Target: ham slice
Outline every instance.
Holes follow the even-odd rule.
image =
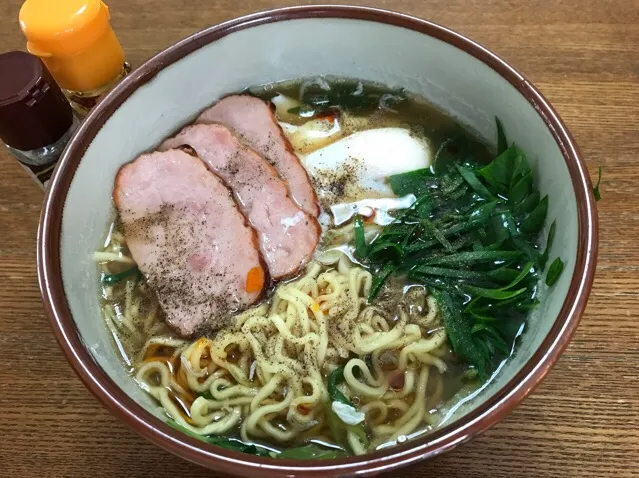
[[[264,273],[254,230],[247,225],[231,194],[221,180],[209,171],[201,160],[178,149],[142,155],[121,168],[116,178],[113,195],[132,257],[154,291],[170,325],[183,336],[191,336],[205,327],[218,328],[228,324],[232,315],[248,307],[260,298],[265,284]]]
[[[221,123],[229,127],[239,135],[246,144],[266,158],[277,171],[280,177],[287,183],[292,199],[306,212],[316,218],[319,213],[319,209],[316,195],[308,175],[281,129],[274,113],[269,104],[258,98],[247,95],[232,95],[224,98],[201,114],[197,119],[196,123]]]
[[[241,210],[257,232],[261,251],[272,278],[279,279],[292,275],[310,260],[319,240],[320,228],[315,218],[306,213],[290,199],[286,185],[277,174],[276,170],[261,156],[241,142],[226,126],[219,124],[197,124],[186,127],[174,137],[165,141],[159,150],[189,146],[208,165],[209,169],[219,176],[232,191]]]

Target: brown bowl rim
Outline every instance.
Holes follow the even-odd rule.
[[[222,472],[258,477],[268,473],[275,477],[295,476],[370,476],[441,454],[468,440],[501,420],[537,386],[565,349],[584,311],[594,278],[598,246],[598,219],[588,171],[572,136],[556,112],[536,88],[504,60],[475,42],[445,27],[412,16],[375,8],[351,6],[327,6],[319,5],[281,8],[248,15],[205,29],[167,48],[143,64],[111,91],[89,115],[70,142],[57,167],[42,209],[37,242],[37,269],[42,298],[56,338],[72,367],[87,387],[109,410],[150,441],[187,460]],[[145,410],[121,390],[93,359],[81,339],[70,312],[61,280],[60,249],[61,220],[67,192],[84,152],[109,117],[135,90],[155,76],[162,69],[201,47],[236,31],[267,23],[317,17],[364,20],[406,28],[438,39],[459,48],[483,62],[514,86],[534,107],[552,134],[564,157],[576,196],[578,213],[578,242],[576,264],[569,290],[556,321],[537,351],[514,378],[486,403],[457,421],[427,435],[393,447],[362,456],[336,460],[278,460],[252,456],[215,447],[190,437],[172,428]]]

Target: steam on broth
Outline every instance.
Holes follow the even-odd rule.
[[[297,458],[326,458],[363,454],[433,430],[442,424],[445,411],[487,382],[513,352],[529,311],[538,304],[538,283],[548,259],[555,223],[542,250],[538,236],[546,221],[548,198],[540,198],[523,151],[508,143],[499,122],[498,155],[459,124],[418,97],[378,85],[349,80],[319,78],[258,86],[244,93],[270,102],[287,139],[308,172],[322,210],[318,218],[323,231],[314,255],[295,275],[263,284],[263,299],[229,318],[228,325],[217,330],[202,325],[192,337],[181,337],[167,324],[154,274],[136,266],[123,217],[116,215],[103,249],[95,254],[101,274],[103,316],[122,359],[135,379],[163,408],[174,426],[216,445],[258,455]],[[240,209],[262,235],[232,185]],[[259,151],[257,144],[242,134],[243,141]],[[211,170],[225,179],[228,171]],[[546,282],[551,286],[556,277],[548,275]],[[285,229],[296,222],[281,221]]]

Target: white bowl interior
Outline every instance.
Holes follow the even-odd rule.
[[[61,262],[64,288],[70,308],[82,338],[95,360],[126,393],[157,416],[162,416],[155,403],[140,389],[126,372],[113,346],[108,330],[100,316],[96,270],[91,254],[102,244],[110,217],[113,180],[119,167],[154,146],[221,96],[253,85],[282,80],[321,75],[331,75],[375,81],[422,95],[490,141],[496,137],[494,117],[499,116],[506,126],[508,136],[526,151],[535,171],[535,180],[542,193],[550,196],[549,223],[556,218],[558,226],[552,255],[560,255],[565,262],[565,272],[530,319],[520,347],[495,379],[471,400],[451,412],[448,421],[453,421],[488,399],[513,377],[531,357],[548,333],[563,304],[575,266],[578,233],[576,200],[568,170],[558,146],[539,114],[513,86],[480,60],[447,43],[409,29],[367,21],[343,19],[301,19],[261,25],[238,31],[200,49],[168,67],[132,94],[107,121],[85,153],[69,188],[62,221]]]

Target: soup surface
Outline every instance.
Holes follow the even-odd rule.
[[[316,78],[252,87],[237,98],[259,98],[273,107],[286,148],[292,148],[309,177],[320,207],[317,219],[322,232],[311,256],[293,263],[295,271],[279,276],[273,272],[281,264],[271,257],[292,257],[290,250],[269,249],[274,226],[285,236],[297,222],[287,219],[265,226],[254,205],[275,204],[263,192],[250,192],[232,175],[252,162],[217,170],[194,139],[169,141],[170,148],[177,146],[202,159],[229,189],[249,227],[256,230],[263,271],[250,270],[242,286],[257,297],[251,305],[227,311],[218,323],[206,320],[186,335],[168,315],[176,314],[161,294],[175,293],[165,282],[181,280],[180,295],[191,294],[184,275],[160,277],[138,245],[139,216],[135,231],[118,210],[102,249],[95,254],[101,279],[103,316],[125,365],[140,385],[157,401],[175,427],[216,445],[258,455],[295,458],[330,458],[373,451],[402,441],[443,425],[454,408],[488,382],[514,350],[530,309],[537,305],[542,272],[548,285],[552,285],[563,268],[560,258],[547,267],[554,223],[543,250],[537,237],[545,224],[548,198],[540,198],[523,151],[508,143],[500,123],[497,153],[453,120],[418,97],[378,85],[332,78]],[[261,168],[281,177],[307,224],[316,222],[312,208],[297,197],[293,179],[271,157],[271,135],[262,150],[252,133],[235,125],[229,130],[272,166]],[[158,223],[141,222],[154,231],[144,244],[161,242],[164,252],[174,231],[165,220],[158,240]],[[162,264],[171,274],[184,263],[167,258]],[[252,120],[239,114],[219,123]]]

